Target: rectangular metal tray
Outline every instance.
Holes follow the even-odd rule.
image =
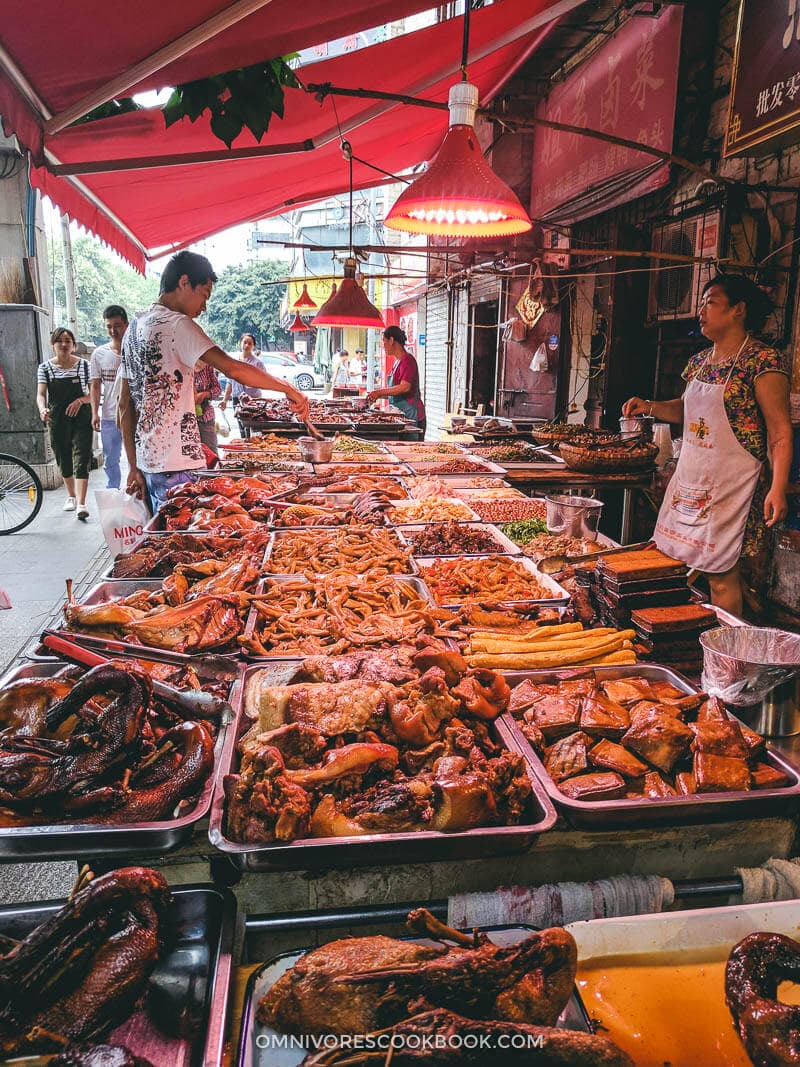
[[[433,604],[433,599],[427,586],[418,574],[413,575],[394,575],[396,581],[412,585],[423,599]],[[267,656],[256,656],[244,651],[243,656],[247,661],[255,663],[265,663],[277,660],[303,660],[309,653],[290,655],[285,652]],[[282,583],[303,580],[303,576],[295,575],[273,575],[264,578],[259,584],[257,591],[262,593],[266,588],[268,583]],[[258,617],[255,608],[251,607],[246,623],[243,635],[249,638],[253,635]],[[307,529],[326,529],[321,527]]]
[[[152,989],[173,989],[173,997],[149,996],[148,1001],[168,1024],[187,1020],[186,1013],[196,1011],[196,1032],[193,1040],[166,1035],[142,1007],[102,1040],[106,1043],[123,1045],[135,1055],[142,1057],[154,1067],[222,1067],[224,1052],[236,917],[236,902],[231,892],[201,885],[171,886],[174,903],[170,917],[167,948],[149,980]],[[19,941],[60,910],[65,901],[16,905],[0,909],[0,934]],[[176,1004],[175,993],[184,990],[183,1009]],[[153,1054],[159,1044],[163,1045],[162,1055]],[[19,1065],[35,1062],[28,1059],[18,1059]]]
[[[651,800],[640,798],[588,801],[573,800],[562,793],[545,768],[543,763],[517,726],[514,732],[517,748],[526,758],[556,807],[575,826],[599,829],[672,823],[699,822],[724,819],[753,818],[773,813],[787,815],[800,803],[800,769],[766,742],[766,762],[790,775],[793,784],[779,789],[700,794]],[[591,669],[600,677],[609,679],[634,676],[668,681],[687,694],[699,692],[681,674],[668,668],[644,663],[624,666],[599,666]],[[511,688],[527,679],[544,684],[574,675],[579,666],[569,669],[503,672]]]
[[[531,799],[531,822],[522,825],[479,828],[455,833],[435,831],[426,832],[380,833],[358,836],[330,838],[303,838],[287,844],[242,844],[228,839],[225,830],[224,777],[238,769],[237,743],[253,722],[244,715],[244,699],[249,677],[262,668],[254,663],[245,672],[232,701],[236,717],[235,726],[228,731],[212,805],[209,827],[209,840],[213,846],[226,854],[239,869],[253,871],[276,869],[314,870],[323,867],[345,868],[354,866],[422,862],[468,858],[483,858],[527,851],[535,843],[539,834],[551,828],[556,820],[555,810],[537,776],[529,769],[529,778],[533,791]],[[513,752],[519,751],[512,738],[516,729],[505,714],[490,724],[490,731],[503,747]],[[296,661],[284,660],[287,666],[298,665]]]
[[[506,487],[492,487],[482,488],[478,487],[454,488],[453,492],[459,499],[463,499],[468,502],[472,499],[481,500],[512,499],[527,499],[526,495],[519,490],[511,486]],[[501,490],[504,496],[496,496]]]
[[[491,601],[508,607],[524,609],[528,607],[539,606],[547,606],[558,607],[568,604],[571,595],[549,575],[542,573],[531,559],[524,555],[514,555],[515,561],[519,563],[535,577],[538,582],[553,592],[554,596],[549,599],[510,600],[500,601]],[[425,580],[426,568],[438,558],[444,559],[457,557],[421,557],[416,557],[422,579]],[[453,601],[437,605],[443,608],[452,609],[460,607],[463,601]],[[475,554],[469,558],[476,559],[482,559],[491,558],[486,554]],[[479,599],[488,601],[488,597]],[[435,599],[434,595],[431,591],[431,596]]]
[[[486,487],[491,488],[493,482],[500,482],[503,486],[507,484],[501,476],[487,472],[486,474],[474,473],[470,474],[439,476],[433,476],[445,480],[448,488],[456,489],[469,488],[480,488],[480,486],[474,486],[470,484],[474,481],[486,481]],[[422,478],[426,475],[414,474],[413,478]]]
[[[430,520],[431,522],[444,521],[477,522],[483,522],[475,512],[464,500],[460,500],[456,498],[444,498],[464,506],[469,514],[462,519],[455,520],[435,519]],[[387,520],[391,525],[401,527],[405,525],[426,525],[429,523],[421,523],[419,519],[408,522],[396,521],[393,517],[393,513],[395,509],[395,505],[386,509]],[[421,503],[413,498],[406,503]],[[399,505],[407,502],[402,501],[397,501]]]
[[[486,523],[463,523],[462,525],[485,532],[494,539],[498,546],[496,554],[517,556],[522,554],[521,549],[496,527]],[[408,536],[416,531],[424,531],[429,524],[410,524],[394,528],[405,545],[413,550],[413,546]],[[423,557],[414,556],[414,561],[419,574],[419,568],[416,562],[418,558],[456,558],[486,555],[486,553],[440,553],[433,557],[429,556]]]
[[[104,573],[102,577],[103,581],[111,581],[115,582],[126,581],[163,581],[163,578],[143,577],[139,579],[129,579],[115,578],[113,572],[116,562],[125,558],[142,547],[142,542],[149,537],[157,541],[175,535],[181,534],[181,531],[145,531],[132,548],[118,556]],[[184,535],[192,537],[200,541],[225,535],[218,535],[208,532],[183,531]]]
[[[444,479],[453,476],[473,475],[481,473],[480,471],[466,472],[455,472],[451,475],[446,473],[438,474],[431,469],[448,462],[448,458],[444,455],[441,460],[423,461],[418,462],[411,460],[407,461],[416,474],[427,474]],[[480,465],[485,473],[503,475],[505,471],[504,467],[469,452],[453,458],[469,461]]]
[[[270,564],[277,542],[297,532],[298,528],[274,529],[267,544],[263,566],[264,576],[271,576],[286,575],[288,572],[272,570]],[[385,527],[375,527],[396,536],[400,548],[409,548],[408,544],[402,535],[401,528]],[[395,572],[397,577],[419,576],[419,568],[413,555],[409,561],[410,570],[406,572]],[[348,528],[346,527],[309,527],[299,529],[299,532],[306,532],[311,529],[322,532],[327,531],[335,531]],[[296,574],[291,574],[291,577],[300,577]]]
[[[0,862],[31,861],[50,861],[64,859],[102,857],[114,860],[145,855],[162,855],[188,842],[197,823],[208,815],[228,731],[232,729],[232,724],[221,723],[215,743],[214,766],[192,809],[178,818],[144,823],[130,823],[113,826],[78,822],[19,827],[0,827]],[[25,665],[10,669],[0,680],[0,690],[15,679],[52,677],[69,666],[60,660]],[[231,692],[231,703],[238,697],[236,681]]]
[[[344,476],[359,473],[354,467],[361,465],[372,465],[381,467],[380,472],[372,472],[379,476],[401,477],[412,473],[408,464],[396,459],[391,460],[379,459],[368,456],[358,460],[326,463],[314,463],[314,469],[316,474],[324,475],[331,474]]]
[[[290,970],[312,948],[284,952],[272,958],[251,974],[246,987],[235,1067],[299,1067],[307,1050],[283,1044],[273,1029],[258,1022],[256,1012],[259,1001],[283,974]],[[558,1028],[589,1032],[589,1019],[575,990],[556,1024]],[[514,926],[491,926],[480,928],[494,943],[502,946],[515,944],[535,931],[534,927],[522,924]],[[405,937],[400,940],[422,945],[435,945],[431,939],[419,937]],[[535,1063],[535,1053],[530,1063]],[[382,1060],[375,1062],[380,1067]]]

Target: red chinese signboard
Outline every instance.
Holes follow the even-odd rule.
[[[681,10],[670,5],[656,18],[630,18],[613,37],[550,93],[537,110],[538,117],[619,136],[671,152],[672,146],[680,44]],[[558,206],[623,176],[637,174],[657,160],[651,155],[584,136],[539,128],[535,136],[531,206],[532,217],[542,218]],[[624,184],[616,204],[643,194],[648,188],[636,183]],[[651,174],[649,188],[656,188],[667,180],[666,167],[656,167]]]
[[[726,156],[745,154],[764,154],[777,146],[796,142],[800,135],[800,0],[742,0],[732,74],[729,117],[724,152]]]

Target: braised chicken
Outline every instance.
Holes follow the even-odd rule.
[[[555,928],[532,934],[518,943],[501,947],[482,935],[466,946],[462,935],[452,931],[453,946],[422,946],[385,937],[369,937],[336,941],[305,954],[292,969],[278,979],[257,1007],[257,1020],[283,1033],[364,1033],[394,1024],[414,1013],[416,1005],[447,1008],[474,1019],[502,1019],[554,1026],[572,993],[577,965],[577,951],[573,937],[563,929]]]
[[[726,1001],[736,1028],[754,1067],[783,1067],[800,1064],[800,1006],[783,1002],[779,996],[779,986],[786,981],[797,983],[800,979],[800,942],[778,933],[761,932],[748,935],[732,949],[726,966],[725,983]]]

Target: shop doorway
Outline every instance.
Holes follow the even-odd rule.
[[[468,382],[468,408],[476,408],[482,404],[486,414],[495,414],[495,396],[497,381],[497,357],[499,338],[499,301],[486,301],[470,306],[470,344]]]

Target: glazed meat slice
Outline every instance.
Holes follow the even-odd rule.
[[[715,697],[711,697],[701,703],[696,719],[697,722],[716,721],[727,721],[729,717],[727,712],[721,701]]]
[[[588,736],[578,731],[557,741],[545,751],[544,764],[546,769],[555,782],[559,782],[584,772],[588,770],[587,747],[591,742]]]
[[[519,713],[532,706],[546,696],[558,694],[558,686],[553,685],[538,684],[527,678],[512,690],[509,702],[509,709],[515,716],[519,717]]]
[[[647,679],[635,677],[628,677],[624,678],[603,680],[601,687],[603,692],[611,700],[620,704],[631,704],[644,699],[654,699],[655,695]]]
[[[581,703],[580,723],[581,729],[592,736],[607,737],[619,739],[630,726],[630,716],[625,707],[599,692],[595,693],[583,699]]]
[[[647,773],[648,767],[621,745],[615,743],[607,739],[603,739],[592,748],[589,753],[589,760],[593,766],[616,772],[626,778],[638,778],[643,776]]]
[[[667,680],[661,679],[651,680],[650,685],[656,699],[663,701],[667,701],[679,699],[687,695]]]
[[[625,781],[620,775],[613,772],[603,772],[580,775],[559,784],[560,791],[566,796],[575,800],[590,801],[615,799],[623,796],[625,792]]]
[[[578,728],[579,720],[579,710],[577,702],[558,696],[546,696],[524,712],[525,719],[538,727],[548,743],[573,732]]]
[[[693,733],[688,726],[670,714],[654,711],[640,714],[622,738],[622,743],[654,767],[666,774],[670,773],[678,760],[686,751],[693,737]]]
[[[356,681],[265,687],[258,692],[256,705],[260,730],[270,730],[290,721],[314,727],[328,737],[349,733],[360,733],[367,729],[374,729],[386,721],[387,702],[385,692],[381,685]]]
[[[774,789],[788,787],[791,783],[791,778],[789,774],[778,767],[765,763],[758,763],[751,769],[751,785],[754,790]]]
[[[651,799],[660,799],[677,795],[676,791],[658,772],[650,771],[644,775],[643,795]]]
[[[695,735],[692,745],[692,752],[700,752],[746,760],[750,756],[750,751],[745,743],[738,723],[732,720],[725,721],[708,721],[695,724],[691,727],[694,731]]]
[[[676,774],[675,779],[676,789],[680,795],[692,795],[697,793],[697,785],[693,774],[688,771],[681,771]]]
[[[700,752],[694,754],[693,771],[698,793],[738,791],[749,790],[751,786],[751,774],[745,760]]]
[[[412,646],[400,645],[387,650],[362,651],[334,657],[320,655],[307,657],[299,667],[296,680],[301,681],[333,683],[355,679],[374,682],[386,681],[396,685],[401,685],[417,676],[418,672],[412,665],[412,658],[416,651]]]
[[[585,677],[579,678],[561,680],[558,685],[558,691],[559,695],[569,698],[575,698],[588,696],[596,691],[597,684],[593,674]]]
[[[743,741],[746,746],[751,757],[757,755],[763,748],[765,744],[765,740],[763,736],[740,723],[739,727]]]

